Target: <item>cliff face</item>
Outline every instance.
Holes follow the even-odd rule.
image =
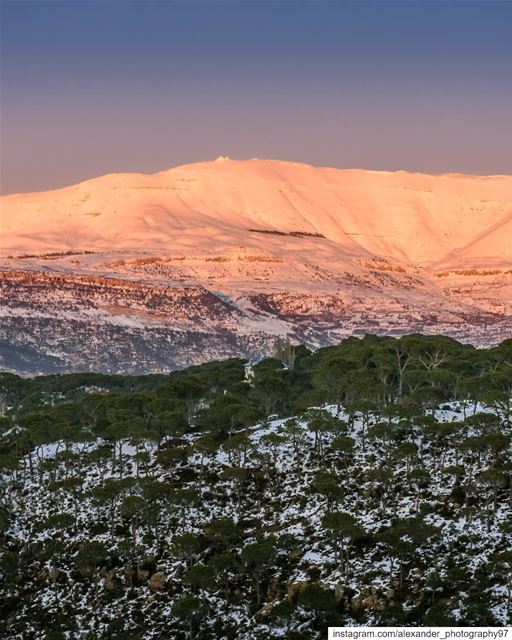
[[[329,344],[354,333],[443,333],[484,346],[512,336],[512,176],[429,175],[316,168],[301,164],[254,160],[240,162],[222,159],[214,162],[189,165],[152,175],[114,174],[55,191],[2,197],[2,313],[0,331],[0,366],[26,373],[90,369],[127,372],[165,370],[213,358],[269,351],[278,334],[315,346]]]

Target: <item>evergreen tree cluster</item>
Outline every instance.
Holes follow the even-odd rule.
[[[85,373],[24,379],[8,373],[0,374],[0,621],[0,635],[10,638],[213,638],[322,638],[330,625],[505,625],[512,620],[512,340],[483,351],[445,337],[413,335],[398,338],[367,336],[314,352],[282,343],[276,355],[248,368],[241,359],[210,363],[165,375],[129,377]]]

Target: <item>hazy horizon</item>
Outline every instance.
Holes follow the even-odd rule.
[[[509,36],[512,4],[505,2],[285,2],[15,2],[7,0],[2,3],[1,124],[1,193],[54,189],[113,172],[152,173],[178,165],[208,160],[224,154],[237,159],[260,157],[332,167],[432,173],[505,174],[512,173],[512,43]]]

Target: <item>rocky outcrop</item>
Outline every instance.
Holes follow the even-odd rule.
[[[158,592],[164,590],[166,584],[167,578],[166,574],[162,571],[157,571],[150,577],[148,581],[148,585],[149,589],[153,592]]]
[[[394,590],[389,590],[383,594],[376,586],[369,586],[362,589],[361,593],[351,598],[350,605],[353,611],[357,611],[363,609],[375,612],[382,612],[392,600],[394,595]]]

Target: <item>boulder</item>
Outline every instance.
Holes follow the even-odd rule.
[[[375,612],[382,612],[386,607],[388,603],[388,598],[380,593],[377,587],[371,586],[367,586],[362,589],[360,594],[351,599],[350,604],[353,611],[356,611],[360,609],[366,609]]]
[[[273,608],[273,603],[267,603],[259,610],[255,613],[255,620],[260,623],[264,621],[272,612]]]
[[[303,550],[299,547],[292,549],[289,552],[288,556],[290,560],[290,561],[294,561],[300,558],[303,553]]]
[[[136,572],[136,577],[138,582],[146,582],[149,578],[156,568],[156,562],[154,556],[147,556],[137,565]]]
[[[297,581],[288,583],[287,594],[288,600],[294,600],[301,591],[305,589],[308,584],[308,581]]]
[[[340,583],[335,586],[335,590],[334,593],[336,601],[339,602],[343,600],[345,596],[345,585]]]
[[[60,570],[56,567],[52,566],[48,573],[49,578],[52,582],[56,582],[59,578],[61,574]]]
[[[37,574],[37,580],[40,582],[45,582],[48,578],[48,571],[45,569],[41,569]]]
[[[136,577],[138,582],[147,582],[150,576],[150,570],[146,568],[144,568],[140,565],[138,565],[136,571]]]
[[[125,579],[128,585],[132,586],[134,581],[135,575],[135,568],[133,562],[129,561],[127,561],[124,566],[123,572],[124,574]]]
[[[272,601],[276,599],[278,595],[279,591],[280,581],[278,576],[272,576],[269,581],[267,591],[267,600]]]
[[[110,569],[105,572],[104,577],[104,586],[106,590],[111,592],[118,591],[122,588],[122,584],[120,579],[117,576],[114,569]]]
[[[149,579],[148,584],[149,589],[153,592],[162,591],[165,587],[166,580],[167,578],[165,573],[161,571],[158,571],[152,575]]]

